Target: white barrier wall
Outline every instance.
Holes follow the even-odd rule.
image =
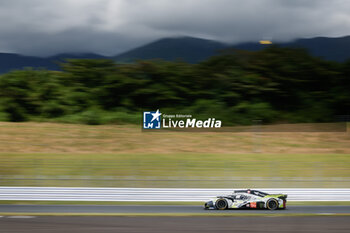
[[[220,195],[225,195],[233,193],[233,189],[177,189],[167,188],[89,188],[59,187],[0,187],[0,200],[29,200],[52,201],[205,201],[210,198]],[[350,189],[288,189],[284,188],[278,189],[267,189],[261,188],[260,190],[269,193],[282,193],[288,195],[288,201],[350,201]]]

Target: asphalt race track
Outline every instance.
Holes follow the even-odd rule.
[[[349,232],[350,228],[350,215],[336,215],[338,214],[350,214],[350,206],[290,206],[285,210],[270,211],[266,210],[231,210],[221,211],[211,210],[207,211],[200,206],[124,206],[93,205],[0,205],[0,233],[24,233],[60,233],[81,232],[88,233],[97,232],[101,233],[118,232],[131,232],[135,233],[142,232],[162,233],[189,232],[287,232],[315,232],[319,233],[328,232]],[[201,214],[205,213],[210,214],[203,216],[146,216],[131,216],[139,213],[167,214]],[[217,213],[230,213],[243,214],[246,216],[218,216]],[[97,216],[64,216],[66,214],[96,214]],[[41,214],[63,214],[63,216],[37,216],[34,213]],[[98,216],[100,214],[114,214],[112,213],[126,215],[124,216]],[[299,216],[294,214],[319,214],[310,216]],[[2,212],[5,216],[1,216]]]
[[[242,214],[240,213],[249,214],[249,213],[256,214],[269,214],[273,213],[284,214],[338,214],[350,213],[350,206],[287,206],[287,209],[275,210],[276,211],[264,210],[255,210],[251,209],[241,210],[226,210],[222,211],[214,210],[205,210],[200,206],[145,206],[147,205],[139,206],[135,205],[125,206],[121,205],[119,206],[97,205],[0,205],[0,213],[10,212],[11,213],[160,213],[186,213],[190,214],[205,213],[235,213]]]
[[[275,217],[256,216],[254,217],[216,217],[212,216],[200,217],[141,217],[91,216],[4,216],[0,217],[0,232],[9,233],[68,233],[72,232],[77,233],[103,233],[128,232],[137,233],[141,232],[164,233],[192,232],[196,233],[211,232],[276,232],[280,233],[299,232],[311,232],[316,233],[331,232],[348,233],[350,228],[350,216],[324,216],[305,216]]]

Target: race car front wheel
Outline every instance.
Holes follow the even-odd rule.
[[[228,203],[226,199],[221,198],[217,200],[215,204],[216,208],[220,210],[223,210],[228,208]]]
[[[266,207],[271,210],[276,210],[278,207],[278,201],[275,199],[269,199],[266,204]]]

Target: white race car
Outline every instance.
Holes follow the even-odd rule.
[[[223,196],[219,196],[206,202],[204,206],[205,209],[216,209],[220,210],[231,209],[245,208],[262,209],[268,209],[272,210],[281,209],[285,209],[286,207],[287,195],[283,194],[270,194],[262,192],[257,190],[252,190],[249,189],[245,190],[237,190],[231,195]]]

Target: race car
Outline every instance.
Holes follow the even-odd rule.
[[[235,190],[232,195],[223,196],[219,196],[206,202],[204,206],[205,209],[215,209],[219,210],[232,209],[246,208],[275,210],[278,209],[286,209],[287,195],[283,194],[270,194],[256,190],[246,189],[248,190]]]

